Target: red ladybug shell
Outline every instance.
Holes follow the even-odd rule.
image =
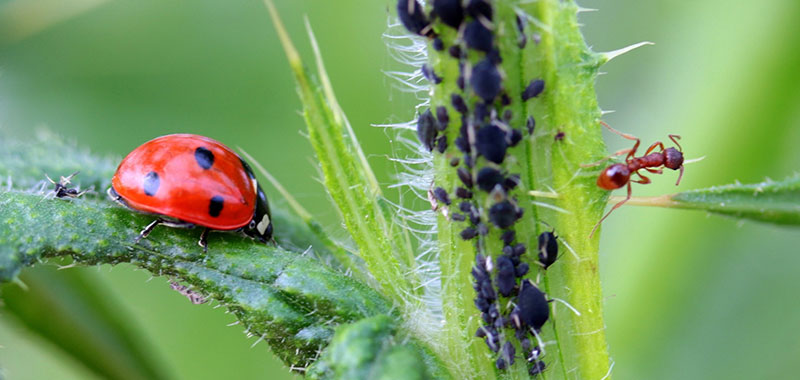
[[[222,144],[210,138],[189,134],[175,134],[159,137],[147,142],[135,149],[123,159],[112,179],[112,188],[128,206],[136,210],[165,216],[217,230],[233,230],[246,226],[253,218],[256,205],[257,183],[252,179],[239,156]]]

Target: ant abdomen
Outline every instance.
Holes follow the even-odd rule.
[[[631,173],[627,165],[626,164],[618,163],[619,164],[614,164],[608,167],[598,176],[597,183],[598,186],[606,190],[612,190],[620,188],[624,186],[628,183]]]

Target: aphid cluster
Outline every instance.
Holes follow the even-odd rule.
[[[481,311],[484,324],[477,333],[498,356],[495,365],[502,370],[513,364],[518,350],[528,362],[531,375],[544,371],[545,365],[540,359],[543,349],[531,341],[549,318],[549,304],[546,296],[532,281],[523,278],[531,268],[521,259],[527,248],[525,244],[516,242],[515,225],[524,213],[512,191],[521,184],[520,174],[509,173],[504,164],[508,165],[507,152],[533,133],[536,123],[533,116],[524,116],[521,123],[514,120],[514,114],[510,106],[514,102],[526,102],[539,96],[545,91],[545,81],[532,78],[520,93],[511,93],[505,88],[501,54],[497,44],[496,28],[498,24],[492,0],[431,0],[428,10],[415,0],[398,0],[397,9],[400,21],[410,32],[429,38],[433,49],[440,52],[441,59],[455,59],[458,63],[458,77],[449,77],[428,65],[422,66],[421,73],[434,86],[454,83],[457,90],[447,96],[448,104],[436,104],[420,113],[417,122],[417,135],[423,146],[429,151],[445,155],[460,181],[453,189],[434,187],[428,194],[437,207],[449,206],[444,213],[456,222],[466,224],[460,233],[462,239],[475,241],[478,253],[472,273],[476,294],[475,305]],[[539,264],[544,269],[552,265],[557,256],[558,245],[552,231],[539,236]],[[521,50],[527,47],[526,18],[519,14],[514,21],[517,45]],[[486,241],[493,228],[500,232],[503,247],[501,252],[488,252]],[[455,38],[442,39],[447,27],[457,31]]]

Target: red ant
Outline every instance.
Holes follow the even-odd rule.
[[[611,131],[627,139],[636,141],[632,149],[616,152],[614,156],[626,153],[625,163],[618,163],[610,165],[601,172],[597,180],[597,185],[606,190],[614,190],[627,185],[627,197],[615,205],[594,227],[590,236],[591,237],[600,225],[613,211],[621,206],[631,198],[632,191],[631,182],[646,184],[651,182],[649,178],[640,174],[639,170],[643,169],[655,174],[663,174],[662,166],[674,170],[681,170],[675,186],[679,184],[684,172],[684,159],[681,147],[677,140],[681,136],[670,134],[669,138],[677,145],[679,149],[672,147],[665,149],[663,143],[659,141],[653,143],[641,157],[634,157],[640,144],[640,139],[628,134],[617,131],[604,122],[599,122]],[[639,175],[639,180],[631,179],[632,174]],[[652,152],[657,148],[661,149],[657,152]]]

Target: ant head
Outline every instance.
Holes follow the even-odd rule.
[[[676,170],[682,167],[684,160],[683,154],[675,148],[671,147],[664,150],[665,160],[664,166],[670,169]]]
[[[631,173],[626,164],[618,163],[610,166],[603,170],[597,180],[597,185],[602,188],[608,190],[612,190],[620,188],[626,185],[630,178]]]

